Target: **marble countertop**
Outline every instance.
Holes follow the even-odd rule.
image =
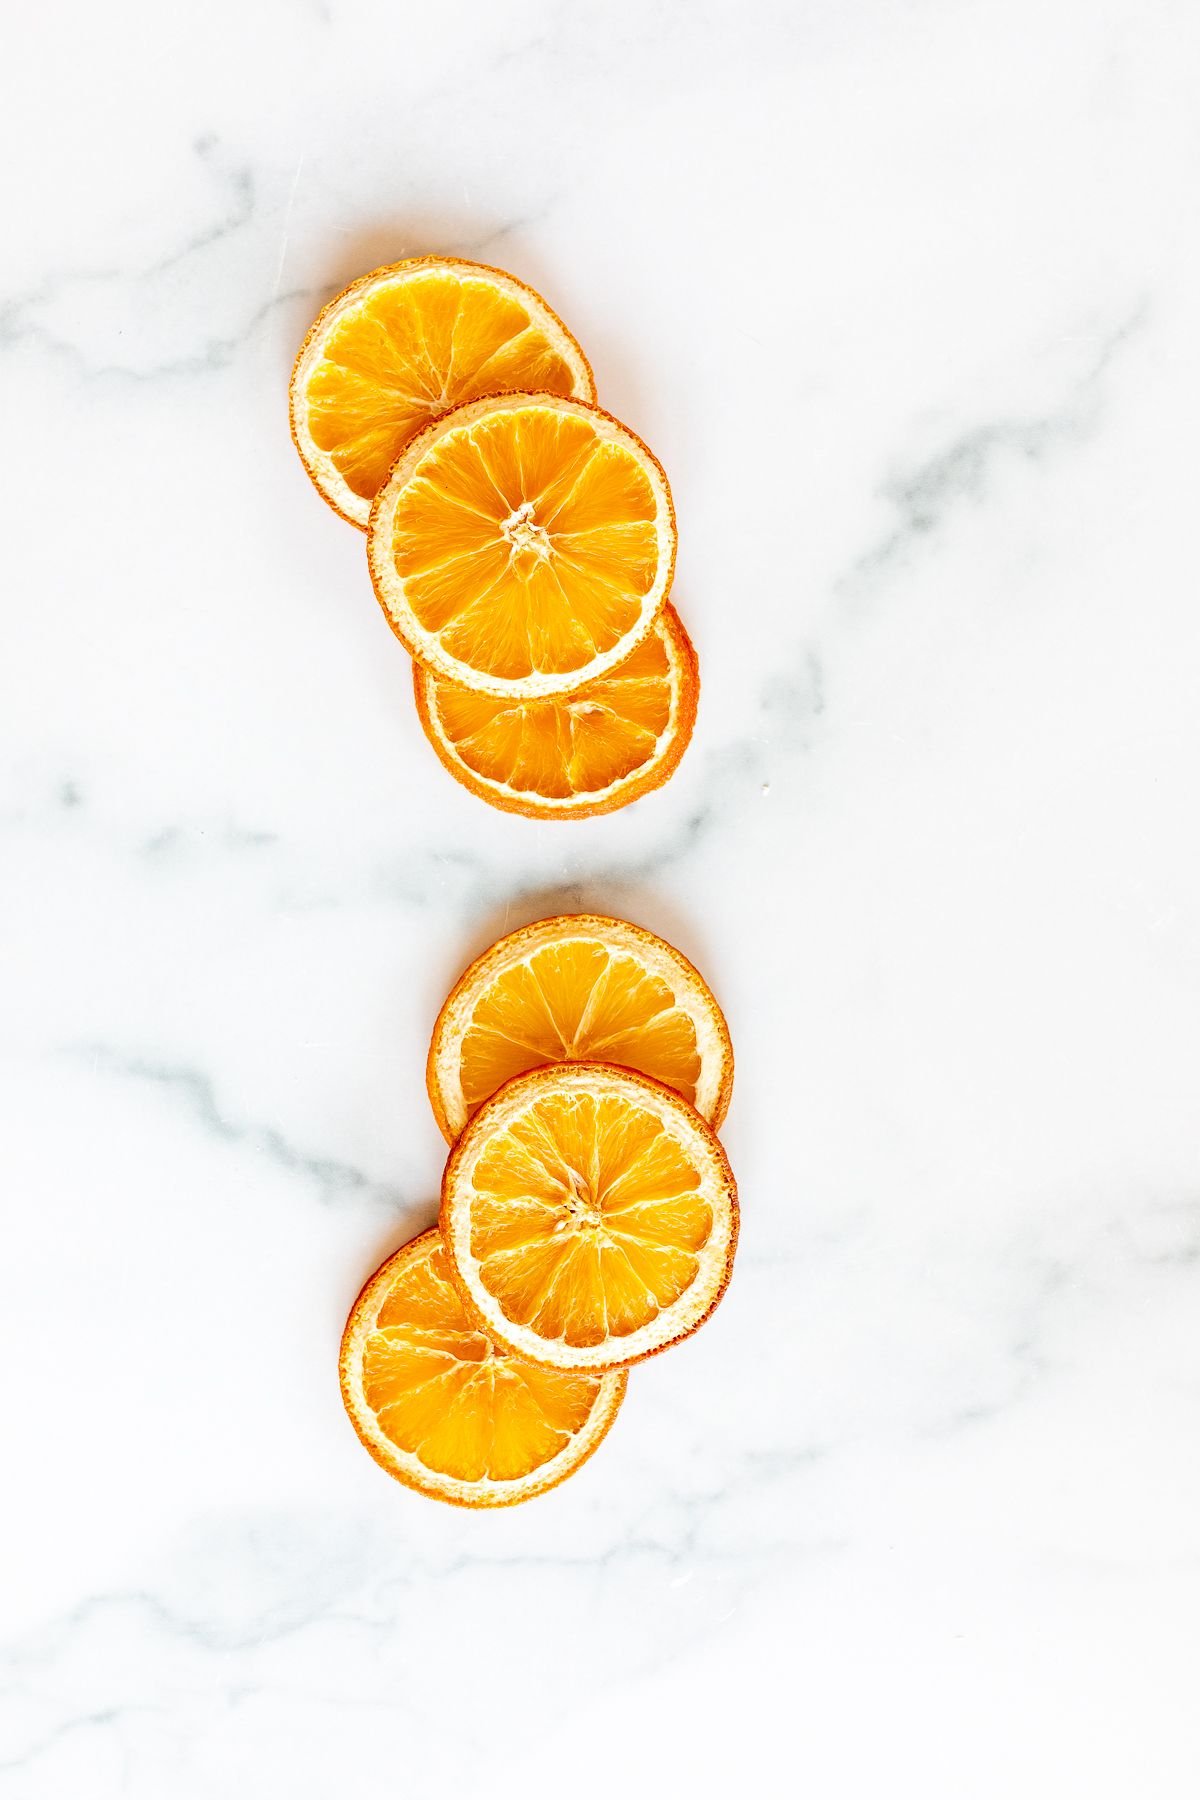
[[[0,1792],[24,1800],[187,1800],[237,1796],[809,1793],[821,1800],[1191,1797],[1200,1753],[1195,1697],[1200,1575],[1200,924],[1198,547],[1195,536],[1198,11],[1179,0],[811,0],[806,5],[345,0],[75,5],[25,13],[6,43],[0,134],[10,175],[0,332],[4,393],[2,940],[6,1246],[0,1269],[5,1441]],[[451,977],[503,928],[565,907],[614,911],[663,932],[702,965],[727,1008],[739,1059],[726,1141],[742,1187],[743,1243],[727,1303],[692,1343],[638,1371],[605,1450],[563,1489],[507,1514],[469,1516],[404,1493],[362,1454],[339,1407],[334,1356],[348,1304],[380,1257],[432,1217],[443,1149],[421,1086],[428,1028]],[[298,340],[323,297],[378,262],[434,249],[500,262],[544,291],[590,352],[603,401],[649,440],[672,475],[681,529],[676,591],[705,675],[697,739],[667,790],[610,819],[538,825],[492,812],[448,780],[419,734],[404,659],[369,592],[361,539],[316,501],[287,439],[286,380]]]

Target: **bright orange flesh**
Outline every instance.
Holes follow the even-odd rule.
[[[534,389],[590,400],[594,393],[591,374],[577,344],[539,296],[503,272],[453,259],[434,258],[393,265],[365,277],[323,311],[302,351],[294,378],[293,417],[299,447],[326,498],[360,523],[404,445],[433,418],[485,393]]]
[[[472,1120],[452,1155],[443,1190],[442,1224],[454,1273],[490,1330],[523,1354],[564,1367],[613,1367],[664,1347],[700,1324],[725,1289],[736,1231],[736,1204],[727,1164],[711,1129],[677,1096],[624,1070],[588,1064],[538,1070],[505,1088]]]
[[[494,397],[458,408],[417,437],[397,463],[371,509],[368,549],[373,582],[393,627],[412,653],[437,675],[505,697],[538,697],[570,690],[613,669],[648,634],[664,603],[673,568],[675,533],[669,490],[660,468],[640,440],[596,407],[537,393]]]
[[[676,1143],[665,1137],[656,1117],[631,1107],[622,1099],[550,1094],[536,1104],[487,1150],[476,1169],[471,1241],[484,1286],[499,1300],[507,1318],[571,1345],[598,1345],[607,1335],[626,1336],[674,1303],[696,1277],[698,1257],[712,1226],[712,1209],[700,1193],[700,1173]]]
[[[603,1433],[621,1395],[600,1375],[545,1369],[507,1353],[471,1321],[450,1278],[439,1233],[430,1231],[404,1248],[368,1283],[347,1327],[342,1363],[343,1392],[351,1417],[369,1449],[401,1479],[448,1499],[477,1504],[497,1504],[541,1490],[548,1470],[556,1481],[577,1465]],[[597,1433],[597,1406],[607,1415]]]
[[[459,781],[495,806],[531,817],[588,817],[629,804],[669,779],[688,744],[695,719],[699,683],[694,652],[675,610],[668,605],[651,634],[614,670],[563,695],[542,699],[504,699],[445,680],[414,663],[414,689],[422,724],[443,763]]]
[[[543,949],[496,981],[477,1007],[460,1051],[463,1098],[471,1114],[506,1081],[532,1068],[560,1061],[601,1060],[634,1068],[663,1082],[693,1101],[699,1064],[695,1027],[665,984],[632,957],[614,955],[602,944],[576,940]]]
[[[426,1072],[432,1104],[444,1132],[452,1142],[470,1117],[504,1083],[529,1070],[556,1063],[599,1061],[635,1070],[673,1089],[716,1125],[724,1118],[732,1084],[733,1062],[729,1033],[717,1002],[693,966],[669,944],[638,927],[594,914],[547,919],[508,935],[474,962],[455,985],[435,1025]]]
[[[505,416],[452,437],[431,454],[395,511],[393,559],[420,625],[439,635],[448,654],[511,679],[539,671],[577,670],[618,642],[637,620],[639,601],[651,586],[655,571],[654,499],[644,473],[622,448],[599,445],[587,421],[535,409]]]

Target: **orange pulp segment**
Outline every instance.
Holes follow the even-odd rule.
[[[427,1081],[433,1109],[444,1134],[452,1143],[478,1108],[508,1080],[537,1067],[571,1061],[602,1061],[642,1072],[683,1096],[716,1128],[728,1109],[733,1077],[733,1055],[728,1028],[716,1000],[695,967],[671,945],[636,925],[597,915],[567,915],[543,920],[507,935],[472,963],[455,985],[436,1022],[429,1051]]]
[[[484,393],[536,389],[591,400],[595,392],[590,368],[575,339],[537,293],[503,271],[454,258],[426,257],[390,265],[362,277],[326,306],[306,337],[294,368],[290,397],[293,435],[304,464],[323,497],[347,519],[365,529],[371,502],[405,444],[434,417]]]
[[[698,703],[699,679],[695,653],[675,609],[668,604],[650,633],[627,659],[610,672],[566,694],[545,699],[505,700],[437,677],[417,662],[413,669],[415,696],[421,723],[443,765],[462,785],[495,807],[531,818],[586,818],[617,810],[662,785],[674,772],[690,740]]]
[[[524,1362],[497,1346],[468,1316],[449,1276],[440,1234],[427,1231],[391,1257],[368,1282],[350,1315],[342,1343],[340,1370],[343,1398],[356,1431],[375,1460],[397,1479],[432,1497],[471,1506],[503,1506],[538,1495],[577,1469],[608,1431],[624,1393],[625,1377],[554,1371]]]
[[[452,1152],[444,1177],[441,1222],[453,1275],[488,1332],[522,1356],[562,1369],[610,1369],[640,1360],[696,1330],[718,1302],[729,1278],[737,1231],[737,1198],[729,1165],[712,1130],[678,1094],[627,1071],[597,1063],[540,1068],[509,1083],[474,1116]]]
[[[661,468],[640,440],[602,410],[578,401],[531,393],[479,399],[446,414],[408,444],[371,509],[367,548],[375,591],[394,630],[411,653],[437,676],[506,698],[542,697],[569,691],[617,667],[649,632],[665,602],[674,565],[675,529],[670,492]]]

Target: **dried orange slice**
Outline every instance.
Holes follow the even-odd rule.
[[[729,1280],[738,1227],[736,1190],[728,1162],[713,1131],[687,1102],[657,1082],[610,1065],[582,1063],[538,1069],[509,1083],[481,1108],[459,1138],[445,1169],[440,1218],[451,1274],[489,1334],[518,1354],[559,1369],[609,1370],[641,1360],[692,1333],[716,1307]]]
[[[368,528],[368,554],[374,587],[390,623],[405,646],[437,676],[505,698],[536,698],[566,692],[617,667],[650,631],[668,596],[677,538],[669,486],[656,459],[634,434],[598,407],[546,393],[524,393],[475,400],[436,420],[406,446],[373,505]]]
[[[357,1434],[374,1459],[400,1482],[438,1499],[476,1508],[514,1504],[548,1490],[580,1467],[608,1431],[625,1392],[626,1376],[557,1371],[530,1364],[497,1346],[467,1315],[449,1275],[440,1233],[431,1229],[390,1258],[367,1283],[350,1314],[341,1346],[340,1374],[343,1399]]]
[[[603,1060],[647,1075],[681,1094],[717,1129],[728,1111],[733,1079],[733,1052],[727,1025],[716,1000],[695,967],[668,943],[636,925],[595,914],[547,918],[507,935],[474,961],[456,983],[436,1020],[427,1063],[427,1083],[433,1110],[444,1135],[453,1144],[469,1119],[501,1085],[520,1074],[552,1063]]]
[[[413,665],[415,697],[422,726],[442,763],[463,786],[495,807],[533,818],[586,818],[617,810],[661,786],[675,771],[693,732],[699,693],[698,666],[694,650],[675,609],[668,604],[650,633],[630,656],[609,673],[566,694],[545,699],[506,700],[441,679],[418,662]]]
[[[290,382],[291,431],[304,465],[321,495],[347,520],[365,529],[371,503],[404,445],[434,417],[478,396],[499,391],[539,389],[589,400],[596,395],[591,370],[576,340],[536,292],[501,270],[450,257],[423,257],[380,268],[353,283],[324,308],[304,340]]]

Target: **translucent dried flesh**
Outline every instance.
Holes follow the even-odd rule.
[[[317,447],[327,452],[351,491],[366,500],[377,494],[404,445],[433,418],[466,401],[497,391],[540,390],[568,396],[578,391],[575,373],[519,296],[481,277],[449,270],[427,270],[398,281],[381,283],[332,328],[307,387],[308,429]]]
[[[438,1245],[401,1261],[395,1281],[362,1347],[362,1395],[385,1437],[400,1450],[418,1458],[427,1469],[461,1482],[521,1480],[553,1459],[588,1423],[603,1377],[541,1368],[501,1350],[469,1320],[448,1275],[445,1251]]]
[[[656,496],[642,465],[627,445],[602,434],[592,418],[531,405],[499,412],[439,438],[420,461],[394,505],[390,554],[414,619],[456,662],[503,680],[574,672],[613,650],[640,620],[644,600],[660,574]]]
[[[469,1117],[502,1083],[533,1068],[562,1061],[600,1061],[634,1069],[665,1084],[693,1103],[701,1067],[695,1024],[666,982],[635,957],[592,940],[569,939],[543,948],[493,979],[477,1004],[461,1044],[459,1077]]]
[[[661,1114],[631,1102],[627,1095],[549,1092],[535,1100],[485,1146],[473,1167],[470,1244],[482,1284],[508,1320],[572,1347],[593,1346],[634,1333],[674,1304],[695,1281],[713,1224],[712,1207],[702,1191],[703,1177],[683,1144],[665,1128]]]
[[[545,699],[505,700],[435,677],[428,680],[428,702],[438,733],[464,767],[481,780],[534,802],[567,802],[601,794],[652,765],[660,755],[665,734],[671,726],[675,683],[665,620],[613,671],[561,696]]]

